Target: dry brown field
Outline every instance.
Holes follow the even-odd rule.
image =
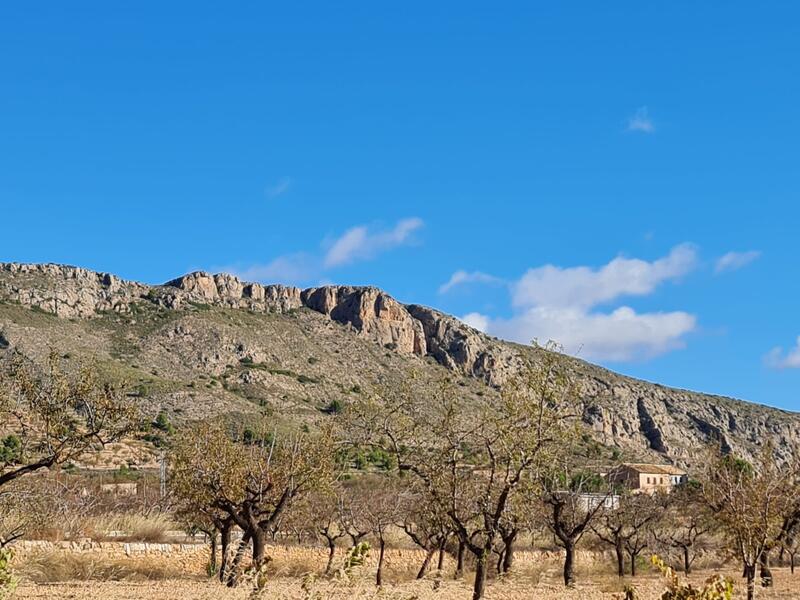
[[[33,599],[184,600],[245,600],[254,599],[343,600],[353,598],[400,600],[453,600],[471,598],[470,581],[451,581],[451,564],[447,563],[440,577],[433,571],[420,581],[413,580],[414,573],[421,560],[421,554],[415,550],[392,550],[388,552],[385,578],[388,583],[378,590],[374,585],[374,557],[349,580],[322,578],[318,576],[323,564],[324,553],[317,549],[279,546],[271,549],[270,580],[258,595],[252,595],[249,585],[230,590],[204,576],[205,553],[201,552],[137,555],[108,557],[102,551],[80,552],[66,550],[24,553],[17,562],[21,581],[16,597]],[[605,557],[587,552],[579,556],[577,589],[566,590],[561,582],[560,566],[557,555],[539,552],[520,552],[515,574],[504,578],[491,580],[486,595],[487,600],[611,600],[622,597],[625,584],[633,584],[639,600],[658,600],[665,588],[664,580],[656,573],[645,567],[639,577],[621,580],[613,574],[613,565]],[[757,597],[767,600],[800,599],[800,570],[793,576],[784,568],[775,568],[775,588],[757,591]],[[743,580],[737,576],[735,565],[707,565],[691,576],[691,582],[699,583],[714,573],[723,573],[735,580],[736,598],[744,598]]]

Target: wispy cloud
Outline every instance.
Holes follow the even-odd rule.
[[[633,116],[629,117],[627,125],[627,130],[633,132],[638,132],[650,134],[655,132],[655,125],[649,114],[647,106],[643,106],[638,109]]]
[[[438,290],[439,294],[444,294],[458,286],[474,283],[483,284],[498,284],[503,283],[502,279],[483,272],[477,271],[468,272],[463,270],[458,270],[452,274],[448,281],[441,285]]]
[[[768,367],[776,369],[800,368],[800,335],[796,340],[795,346],[789,349],[785,353],[783,347],[774,347],[764,358],[764,362]]]
[[[740,252],[732,251],[725,254],[718,259],[715,264],[715,273],[720,273],[738,270],[748,265],[758,259],[761,255],[761,251],[752,250],[750,251]]]
[[[462,317],[463,321],[492,335],[523,343],[530,343],[533,339],[558,341],[566,350],[594,360],[629,361],[655,356],[685,346],[685,336],[696,328],[696,316],[683,311],[637,313],[631,306],[618,306],[609,312],[598,310],[598,306],[628,296],[642,296],[650,294],[663,283],[678,280],[697,266],[697,254],[694,245],[682,244],[673,248],[668,255],[653,261],[618,257],[599,268],[582,266],[566,268],[550,265],[530,269],[510,287],[514,314],[508,318],[495,318],[479,313],[471,313]]]
[[[354,227],[348,230],[340,237],[333,241],[324,258],[324,267],[329,268],[341,266],[357,261],[371,259],[380,253],[409,242],[413,233],[424,225],[420,218],[409,218],[399,221],[392,229],[375,231],[364,225]]]
[[[255,264],[244,267],[229,267],[218,270],[234,274],[244,281],[277,282],[297,285],[309,282],[316,278],[319,272],[319,260],[315,257],[303,252],[280,256],[265,264]]]
[[[273,185],[266,188],[265,193],[268,198],[275,198],[287,192],[290,188],[292,184],[292,179],[289,177],[282,177]]]
[[[327,281],[330,270],[360,261],[374,259],[381,253],[411,242],[413,232],[423,226],[423,221],[418,218],[409,218],[398,221],[392,229],[375,231],[363,225],[353,227],[332,241],[323,239],[317,252],[298,252],[279,256],[268,262],[224,267],[214,270],[232,273],[245,281],[257,281],[267,283],[282,283],[296,285],[316,284],[320,281]]]

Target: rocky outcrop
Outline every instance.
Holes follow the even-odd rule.
[[[0,263],[0,298],[18,302],[24,305],[37,308],[64,318],[87,318],[103,311],[128,312],[131,302],[146,294],[150,288],[144,285],[126,281],[107,273],[100,273],[77,267],[49,264],[36,264]]]
[[[204,272],[194,272],[168,282],[159,290],[166,304],[171,308],[180,308],[185,302],[191,302],[235,308],[241,308],[257,312],[287,312],[302,307],[300,288],[280,285],[265,285],[243,282],[235,276],[225,273],[212,275]]]
[[[410,315],[404,306],[375,287],[327,286],[302,291],[295,287],[244,282],[234,275],[193,272],[158,286],[150,286],[123,280],[111,275],[70,266],[0,263],[0,297],[68,318],[90,318],[103,311],[129,312],[134,302],[150,302],[169,309],[180,309],[192,304],[209,305],[263,312],[284,313],[305,307],[328,316],[335,321],[352,326],[356,332],[400,353],[422,355],[427,354],[426,336],[421,323]]]
[[[514,350],[512,345],[498,342],[465,324],[460,320],[424,306],[407,304],[406,309],[411,316],[420,323],[424,332],[428,351],[438,362],[446,367],[483,380],[491,385],[500,386],[519,370],[521,363],[519,353]]]
[[[377,288],[369,287],[325,286],[317,288],[311,288],[302,292],[303,305],[311,309],[329,316],[335,321],[351,325],[363,335],[375,340],[386,347],[405,353],[423,355],[427,353],[426,337],[421,323],[413,317],[404,306]]]

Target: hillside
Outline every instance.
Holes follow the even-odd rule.
[[[192,273],[156,287],[128,281],[112,275],[69,266],[0,263],[0,350],[13,348],[41,360],[52,347],[67,357],[95,357],[107,377],[128,382],[144,408],[154,414],[163,409],[176,421],[226,414],[244,420],[262,410],[285,422],[317,419],[338,404],[377,385],[408,384],[423,387],[444,376],[456,378],[464,393],[476,396],[492,394],[518,369],[520,355],[535,350],[491,338],[440,312],[418,305],[404,305],[373,287],[327,286],[302,290],[292,287],[246,283],[228,274]],[[712,438],[747,456],[769,439],[783,457],[789,456],[800,441],[800,415],[737,400],[664,387],[623,376],[571,357],[568,362],[579,380],[584,395],[595,402],[584,418],[599,443],[616,455],[689,463]]]

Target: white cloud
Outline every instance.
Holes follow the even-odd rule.
[[[292,179],[288,177],[282,177],[273,185],[266,188],[265,192],[268,198],[275,198],[285,193],[291,187],[292,183]]]
[[[720,273],[737,270],[753,262],[761,256],[761,252],[753,250],[752,251],[738,252],[732,251],[725,254],[718,259],[715,264],[715,273]]]
[[[418,218],[410,218],[399,221],[391,230],[377,231],[370,231],[367,226],[357,226],[350,229],[332,243],[324,258],[324,266],[328,268],[340,266],[360,260],[367,260],[372,258],[380,252],[408,243],[414,231],[423,226],[423,221]]]
[[[233,274],[245,281],[257,281],[267,283],[302,284],[315,278],[319,269],[318,260],[306,253],[296,253],[277,257],[267,264],[256,264],[245,267],[227,267],[219,270]]]
[[[460,320],[466,324],[482,332],[487,332],[488,327],[490,322],[489,317],[476,312],[473,312],[460,317]]]
[[[423,225],[422,219],[410,218],[398,222],[391,230],[372,232],[365,226],[359,226],[349,229],[331,245],[323,241],[321,247],[330,246],[326,254],[301,252],[279,256],[268,263],[231,266],[213,270],[234,274],[244,281],[256,281],[266,283],[280,283],[297,285],[308,284],[322,280],[327,281],[325,274],[328,269],[357,261],[374,258],[379,253],[409,242],[413,232]]]
[[[660,283],[679,278],[693,269],[697,261],[696,250],[691,244],[682,244],[673,248],[667,256],[652,262],[642,260],[619,257],[597,270],[585,266],[564,268],[548,265],[528,270],[513,287],[512,301],[514,306],[523,308],[533,306],[577,307],[588,308],[624,295],[639,296],[651,293]]]
[[[650,358],[684,346],[683,337],[696,327],[696,317],[683,311],[639,314],[629,307],[622,306],[609,313],[587,312],[579,308],[534,307],[510,319],[498,319],[487,323],[486,331],[499,337],[526,344],[537,338],[541,342],[551,340],[558,342],[568,352],[593,360],[626,361]]]
[[[452,274],[450,278],[447,282],[440,286],[438,292],[442,294],[446,293],[457,286],[471,283],[492,284],[502,283],[501,279],[486,273],[478,271],[469,272],[462,270],[458,270]]]
[[[592,360],[627,361],[653,357],[685,346],[685,336],[696,328],[696,316],[683,311],[638,313],[628,306],[619,306],[609,311],[595,310],[596,306],[626,296],[643,296],[651,293],[662,283],[675,280],[691,271],[697,265],[697,254],[693,245],[683,244],[673,248],[668,255],[652,262],[619,257],[596,269],[584,266],[565,268],[549,265],[528,270],[511,288],[513,315],[507,318],[493,318],[475,312],[462,317],[463,321],[489,334],[526,344],[534,340],[559,342],[567,351]]]
[[[649,115],[647,106],[638,108],[635,114],[628,119],[627,131],[638,132],[650,134],[655,132],[655,126]]]
[[[794,368],[800,368],[800,336],[798,336],[795,346],[791,348],[785,353],[782,347],[775,347],[764,357],[764,361],[767,366],[777,369]]]

